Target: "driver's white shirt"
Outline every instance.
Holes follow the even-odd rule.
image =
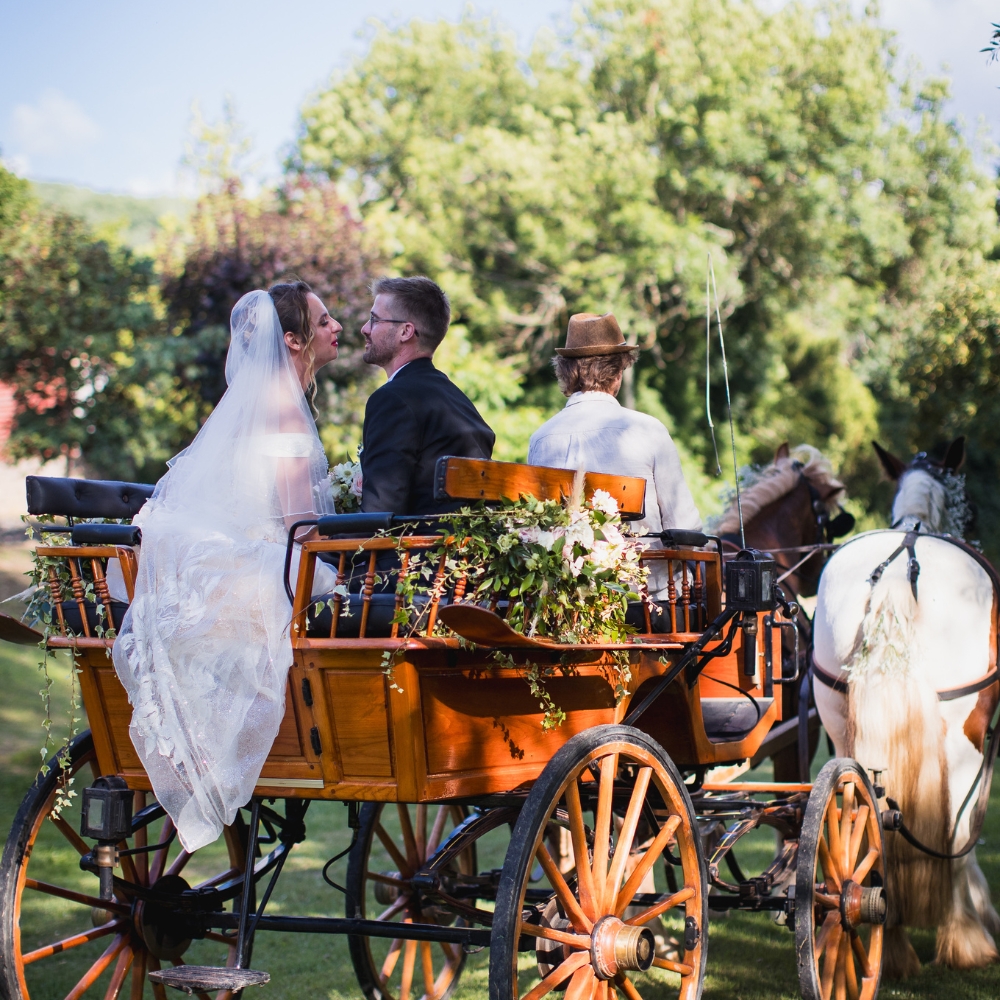
[[[563,409],[540,427],[529,439],[528,464],[644,478],[646,481],[645,518],[631,523],[635,533],[657,533],[668,528],[702,530],[702,521],[684,477],[677,449],[665,426],[655,417],[622,407],[616,398],[606,392],[575,392],[567,401]],[[666,580],[650,579],[650,590],[656,597],[666,584]]]

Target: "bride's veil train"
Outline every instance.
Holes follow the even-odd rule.
[[[290,609],[282,581],[285,540],[290,522],[332,512],[327,461],[269,293],[258,290],[243,296],[232,311],[232,336],[226,363],[227,391],[190,446],[178,455],[135,520],[143,530],[136,591],[114,647],[114,663],[134,709],[130,734],[159,801],[174,820],[183,846],[191,852],[213,841],[250,798],[283,716],[286,677],[293,658],[289,635]]]

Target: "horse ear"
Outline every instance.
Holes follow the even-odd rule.
[[[775,463],[783,459],[788,459],[790,454],[789,443],[786,441],[779,446],[776,450],[774,458]]]
[[[964,463],[965,457],[965,443],[966,437],[962,435],[953,440],[949,445],[942,463],[944,467],[954,473],[958,471]]]
[[[901,460],[888,452],[880,446],[877,442],[873,441],[873,446],[887,475],[893,480],[898,480],[906,468],[906,464]]]

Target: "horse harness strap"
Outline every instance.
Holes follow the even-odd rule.
[[[949,701],[958,699],[981,691],[997,682],[1000,677],[1000,670],[996,668],[979,678],[959,687],[943,689],[936,692],[939,701]],[[842,694],[847,694],[849,689],[848,682],[829,673],[823,669],[813,659],[812,666],[812,671],[815,678],[828,687]]]
[[[906,532],[903,541],[896,550],[874,569],[868,579],[869,584],[874,588],[879,581],[886,568],[900,555],[906,550],[909,555],[907,569],[907,576],[915,601],[917,597],[917,580],[920,571],[920,567],[915,555],[915,543],[918,536],[918,530],[911,530]]]

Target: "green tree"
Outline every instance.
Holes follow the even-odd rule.
[[[13,387],[17,409],[16,422],[6,450],[11,458],[64,456],[100,473],[126,479],[137,475],[159,454],[158,434],[145,417],[133,388],[149,375],[147,345],[160,331],[156,311],[155,281],[151,262],[96,238],[80,219],[26,200],[13,223],[4,224],[0,236],[0,379]]]
[[[705,260],[712,251],[726,325],[740,447],[746,457],[764,461],[782,439],[805,440],[826,450],[868,504],[884,501],[868,442],[882,427],[899,441],[901,421],[920,426],[899,375],[899,359],[935,333],[925,323],[931,305],[991,254],[997,235],[993,183],[975,168],[969,147],[943,109],[947,91],[939,81],[911,82],[896,69],[892,39],[871,14],[854,15],[847,3],[788,4],[773,13],[746,0],[590,0],[570,35],[560,40],[541,37],[525,58],[495,23],[468,18],[458,25],[418,23],[376,31],[368,53],[305,106],[293,171],[320,173],[352,188],[365,224],[397,270],[432,274],[448,289],[471,342],[523,360],[525,403],[550,409],[559,403],[545,364],[570,312],[614,310],[631,340],[647,348],[624,398],[664,415],[682,444],[708,465],[711,450],[704,424]],[[716,414],[723,412],[717,363],[712,389]]]

